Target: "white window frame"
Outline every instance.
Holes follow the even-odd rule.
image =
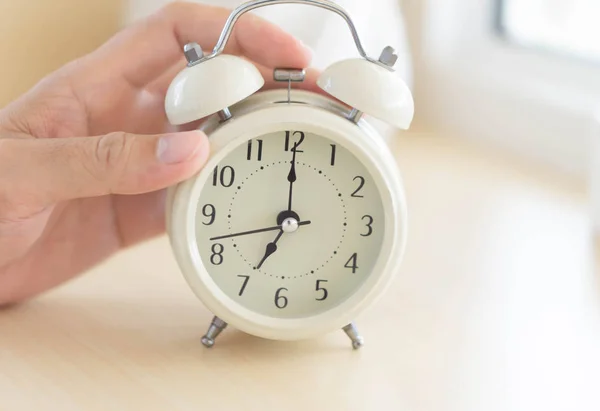
[[[419,40],[414,42],[416,61],[416,95],[422,120],[438,129],[472,139],[494,143],[577,176],[586,177],[589,172],[594,124],[594,113],[600,106],[600,66],[583,60],[519,45],[504,38],[494,29],[497,3],[493,0],[403,0],[409,17],[419,16]]]

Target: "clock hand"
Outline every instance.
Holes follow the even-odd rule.
[[[243,231],[240,233],[229,234],[223,235],[216,237],[209,238],[210,241],[217,240],[221,240],[225,238],[237,237],[243,235],[262,233],[269,231],[273,231],[282,229],[280,225],[276,225],[276,226],[264,228],[260,228],[257,230]],[[306,221],[302,221],[298,223],[298,226],[305,225],[310,225],[310,220]]]
[[[282,228],[281,225],[277,225],[279,226],[274,226],[265,228],[242,232],[231,234],[215,237],[213,237],[209,239],[210,241],[229,238],[233,237],[246,235],[258,233],[278,230]],[[301,226],[311,224],[311,223],[310,219],[309,221],[303,221],[298,223],[298,226]]]
[[[293,210],[292,209],[292,199],[293,183],[296,181],[295,162],[297,143],[292,148],[293,155],[291,163],[291,167],[287,178],[290,184],[289,187],[288,210],[289,211]]]
[[[256,269],[260,269],[260,268],[266,259],[277,250],[277,246],[276,244],[281,237],[284,231],[281,229],[274,241],[267,244],[266,248],[265,253],[258,265],[257,264]]]

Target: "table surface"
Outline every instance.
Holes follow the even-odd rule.
[[[210,351],[199,343],[212,316],[192,294],[180,274],[164,237],[125,251],[81,277],[29,303],[0,312],[0,410],[196,410],[201,409],[224,410],[484,410],[600,410],[600,294],[598,265],[600,252],[592,237],[584,187],[580,183],[524,162],[461,141],[424,134],[409,134],[390,142],[404,174],[410,210],[409,243],[403,268],[384,298],[356,320],[367,345],[354,352],[341,330],[309,341],[279,342],[259,339],[228,328]]]

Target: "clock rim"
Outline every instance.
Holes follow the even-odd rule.
[[[407,231],[407,208],[401,175],[395,160],[377,132],[364,119],[356,124],[327,109],[314,105],[292,103],[266,105],[260,104],[266,96],[257,96],[254,111],[250,100],[245,102],[245,109],[237,113],[232,110],[233,118],[217,127],[209,135],[211,153],[204,167],[192,177],[171,188],[168,199],[167,212],[167,231],[175,258],[186,281],[194,294],[212,313],[239,330],[259,337],[278,340],[294,340],[314,337],[341,328],[351,322],[383,294],[399,271],[406,245]],[[195,227],[196,205],[204,185],[210,178],[213,168],[232,151],[249,139],[271,132],[298,129],[318,134],[344,145],[367,169],[377,185],[385,215],[386,227],[379,255],[372,272],[346,300],[323,312],[304,317],[286,318],[271,317],[248,309],[232,299],[214,283],[209,272],[202,262],[195,238]],[[305,98],[310,97],[310,93],[303,93]],[[316,96],[317,100],[324,97]]]

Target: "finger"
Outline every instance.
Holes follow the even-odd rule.
[[[231,12],[226,8],[174,1],[158,12],[118,34],[89,57],[96,68],[94,75],[104,72],[113,73],[122,73],[129,82],[138,87],[143,87],[170,67],[181,58],[183,45],[190,42],[196,42],[205,50],[210,52],[217,42],[225,23]],[[311,52],[298,40],[275,25],[253,14],[244,14],[237,21],[224,51],[233,54],[244,55],[262,64],[269,66],[291,66],[305,67],[310,63]]]
[[[200,130],[163,135],[136,135],[119,132],[96,137],[43,139],[5,139],[0,142],[0,186],[7,187],[14,199],[38,206],[74,199],[112,194],[138,194],[159,190],[190,177],[202,167],[210,153],[206,136]]]

